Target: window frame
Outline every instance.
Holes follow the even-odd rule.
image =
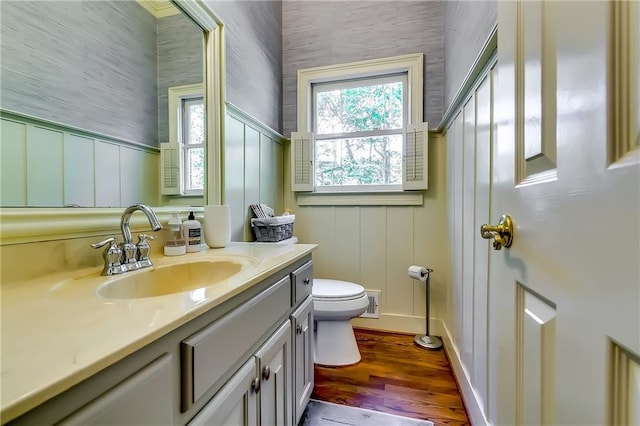
[[[423,52],[405,55],[297,70],[297,132],[313,132],[313,84],[377,77],[389,75],[406,73],[407,79],[406,87],[408,112],[404,118],[408,124],[422,123],[423,117],[423,77],[424,57]],[[391,189],[380,187],[376,185],[358,185],[354,188],[343,185],[341,189],[334,185],[330,188],[315,187],[315,181],[313,191],[305,194],[297,194],[299,204],[308,205],[335,205],[338,200],[330,194],[356,194],[360,199],[358,204],[369,205],[375,205],[379,194],[383,194],[380,199],[380,204],[389,204],[389,194],[399,194],[400,197],[407,196],[407,203],[413,205],[422,204],[422,193],[409,194],[400,187]],[[414,198],[419,195],[420,201]],[[316,199],[314,195],[322,197]],[[399,200],[400,205],[404,202]]]
[[[179,142],[182,152],[182,159],[183,195],[203,195],[204,191],[205,164],[203,159],[202,175],[203,173],[203,187],[199,189],[190,188],[189,184],[190,180],[189,176],[190,174],[189,151],[195,149],[205,149],[205,141],[198,143],[188,143],[191,139],[190,134],[190,127],[186,124],[190,122],[190,111],[188,106],[192,104],[200,104],[204,107],[204,98],[201,96],[187,96],[179,98],[180,104],[179,129],[181,137]]]
[[[314,167],[317,167],[317,142],[323,140],[375,137],[380,136],[400,135],[404,136],[404,130],[408,127],[409,110],[408,72],[400,72],[391,74],[375,75],[353,79],[342,79],[316,83],[311,83],[311,127],[314,134]],[[385,129],[329,134],[321,134],[317,132],[317,100],[318,92],[346,89],[367,86],[373,86],[377,84],[396,83],[402,83],[403,98],[402,100],[403,108],[402,127],[395,129]],[[402,182],[395,184],[347,185],[323,185],[317,186],[314,181],[314,192],[346,192],[350,193],[365,192],[402,191]]]
[[[203,84],[196,84],[168,87],[168,94],[169,135],[169,144],[178,147],[180,152],[180,173],[182,181],[181,188],[181,195],[186,196],[204,196],[204,189],[187,189],[188,158],[187,154],[187,150],[199,146],[206,150],[207,146],[206,135],[202,144],[185,144],[184,111],[184,101],[199,98],[203,100],[203,104],[205,108],[205,130],[206,128],[206,105],[204,101]],[[206,164],[203,167],[203,173],[205,177],[205,187],[207,173]]]

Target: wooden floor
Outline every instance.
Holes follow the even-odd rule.
[[[362,358],[358,365],[342,367],[325,367],[315,366],[315,386],[312,398],[320,400],[431,421],[438,425],[457,425],[470,424],[456,383],[444,351],[430,351],[419,348],[413,343],[413,336],[360,329],[354,329]]]

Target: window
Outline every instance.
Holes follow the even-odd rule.
[[[324,193],[385,193],[426,189],[427,179],[427,126],[422,121],[423,97],[423,54],[413,54],[302,70],[298,70],[298,131],[291,134],[291,179],[293,191]],[[367,198],[363,204],[376,204]],[[323,197],[333,203],[337,198]],[[299,194],[298,201],[304,198],[305,194]]]
[[[179,120],[182,137],[180,141],[184,166],[183,167],[184,194],[202,194],[204,189],[204,143],[205,139],[204,124],[204,107],[203,96],[193,98],[181,98],[180,116]]]
[[[205,167],[205,146],[206,142],[205,123],[205,110],[202,85],[198,84],[172,87],[168,89],[169,133],[169,142],[161,144],[161,171],[162,195],[204,195]]]
[[[403,133],[407,123],[407,96],[406,91],[407,73],[393,75],[313,84],[312,112],[313,116],[312,128],[315,135],[315,191],[330,190],[358,190],[360,186],[366,186],[366,190],[376,189],[378,190],[401,189],[402,177]]]

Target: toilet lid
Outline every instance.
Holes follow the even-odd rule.
[[[365,292],[365,290],[363,286],[353,283],[344,281],[328,279],[315,279],[314,277],[312,293],[314,299],[349,300],[356,299],[362,296]]]

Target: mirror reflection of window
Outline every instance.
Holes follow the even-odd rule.
[[[183,166],[185,187],[184,194],[202,194],[204,187],[204,146],[205,140],[204,125],[204,102],[202,97],[182,99],[181,117],[182,145],[184,166]]]

